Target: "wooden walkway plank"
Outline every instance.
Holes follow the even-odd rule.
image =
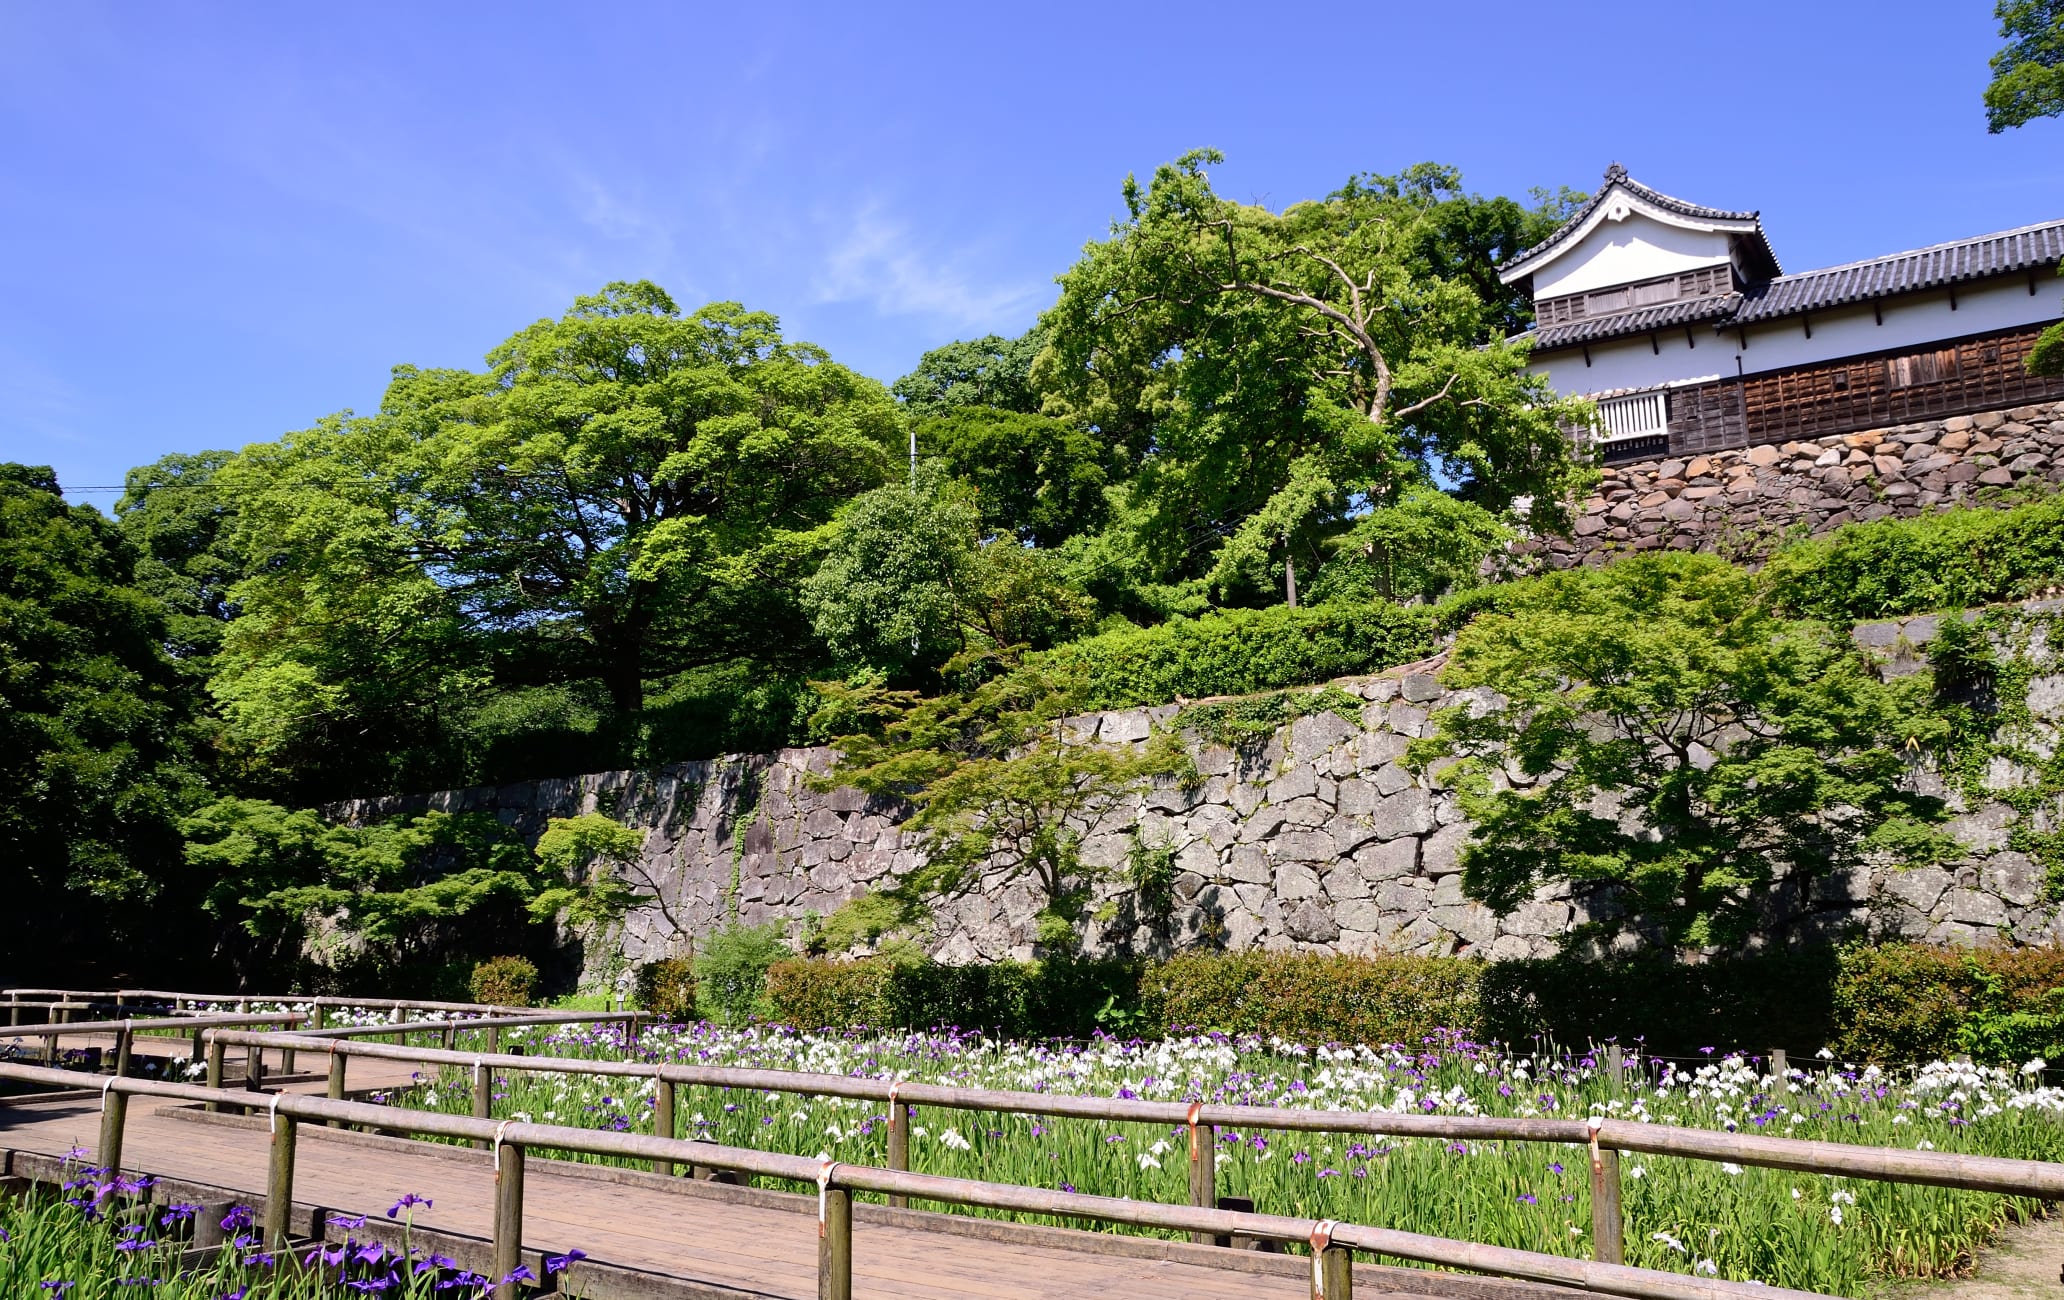
[[[551,1161],[533,1160],[526,1173],[525,1246],[555,1253],[578,1247],[596,1260],[784,1300],[808,1300],[816,1295],[816,1225],[804,1197],[795,1201],[804,1213],[603,1181],[556,1171]],[[1294,1276],[1241,1272],[1178,1261],[1113,1257],[860,1221],[855,1224],[855,1295],[870,1300],[1045,1297],[1074,1300],[1270,1297],[1303,1297],[1308,1287]],[[304,1124],[297,1158],[296,1201],[378,1218],[406,1192],[431,1198],[433,1206],[417,1208],[414,1221],[424,1227],[485,1238],[492,1225],[493,1177],[486,1155],[469,1151],[366,1147],[326,1138],[327,1130]],[[173,1115],[168,1106],[133,1099],[124,1151],[126,1168],[263,1195],[267,1142],[263,1125],[210,1124]],[[58,1156],[97,1141],[98,1104],[76,1103],[0,1105],[0,1146]],[[354,1088],[403,1082],[399,1080],[352,1079]],[[322,1091],[317,1083],[297,1085],[295,1091]]]

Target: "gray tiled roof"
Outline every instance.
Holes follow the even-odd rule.
[[[1777,278],[1750,288],[1738,313],[1730,323],[1747,323],[1948,285],[2057,263],[2064,255],[2064,221],[2055,221]]]
[[[1708,320],[1719,329],[2054,265],[2064,258],[2064,219],[1838,266],[1778,277],[1750,287],[1743,293],[1673,302],[1529,330],[1514,339],[1531,341],[1537,351],[1572,346]]]
[[[1731,221],[1755,221],[1760,215],[1755,211],[1731,211],[1697,205],[1656,191],[1632,179],[1620,163],[1614,162],[1609,167],[1598,190],[1566,221],[1545,239],[1510,258],[1499,268],[1503,272],[1509,272],[1557,247],[1576,232],[1616,185],[1662,209],[1695,219]]]
[[[1567,347],[1598,340],[1710,320],[1730,318],[1742,302],[1740,293],[1730,294],[1651,305],[1609,315],[1588,318],[1537,328],[1516,337],[1532,341],[1536,349]]]

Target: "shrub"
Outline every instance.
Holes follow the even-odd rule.
[[[2064,499],[2054,497],[2012,509],[1962,508],[1905,519],[1890,519],[1844,526],[1822,538],[1794,543],[1773,555],[1762,573],[1765,587],[1788,613],[1842,622],[1964,608],[2025,598],[2052,589],[2064,573]]]
[[[539,973],[534,963],[520,956],[498,956],[482,962],[474,967],[469,984],[475,1002],[501,1006],[530,1006],[535,991]]]
[[[1152,1021],[1173,1033],[1187,1028],[1278,1036],[1303,1043],[1413,1043],[1440,1027],[1471,1032],[1478,1021],[1478,985],[1486,966],[1476,960],[1401,956],[1361,957],[1325,954],[1244,952],[1181,955],[1152,968],[1143,984],[1142,1003]]]
[[[806,958],[778,962],[767,971],[767,997],[772,1018],[801,1030],[840,1029],[858,1026],[891,1027],[886,1018],[885,984],[894,964],[885,959],[840,960],[825,958]]]
[[[1089,706],[1100,709],[1162,703],[1182,697],[1249,694],[1292,686],[1318,684],[1337,677],[1376,671],[1431,655],[1448,617],[1447,607],[1345,602],[1293,609],[1283,606],[1252,610],[1224,610],[1149,627],[1108,632],[1061,646],[1041,656],[1052,662],[1079,665],[1089,677]]]
[[[1704,1047],[1760,1053],[1771,1046],[1808,1054],[1828,1044],[1832,1030],[1830,992],[1836,960],[1831,949],[1812,949],[1725,957],[1695,963],[1679,961],[1670,953],[1648,953],[1599,961],[1564,956],[1495,962],[1485,968],[1479,990],[1482,1035],[1525,1046],[1537,1038],[1575,1049],[1612,1040],[1657,1055],[1694,1056]]]
[[[777,925],[750,926],[733,923],[711,934],[692,963],[701,1012],[725,1024],[738,1025],[753,1017],[771,1015],[766,996],[767,972],[772,965],[791,955]]]
[[[636,993],[639,1004],[647,1010],[674,1021],[695,1020],[697,1013],[696,985],[692,961],[681,958],[666,958],[642,965],[637,972]]]
[[[1011,1037],[1084,1037],[1109,1022],[1112,1008],[1131,1009],[1140,985],[1140,966],[1132,961],[1071,959],[955,965],[929,961],[877,957],[853,961],[814,959],[785,962],[769,973],[769,1000],[773,1017],[803,1029],[844,1028],[857,1025],[909,1029],[953,1027]]]
[[[1959,949],[1908,944],[1854,945],[1841,951],[1833,995],[1839,1034],[1833,1046],[1843,1059],[1894,1062],[1935,1059],[1961,1052],[1987,1062],[2018,1063],[2035,1056],[2064,1057],[2064,949]]]

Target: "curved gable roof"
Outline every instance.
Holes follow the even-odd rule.
[[[1759,212],[1725,210],[1698,205],[1658,192],[1632,179],[1621,164],[1616,161],[1605,171],[1602,187],[1561,226],[1543,240],[1512,257],[1499,268],[1500,281],[1509,284],[1526,277],[1575,246],[1607,216],[1609,199],[1616,193],[1630,198],[1666,221],[1674,216],[1684,224],[1725,230],[1737,236],[1744,273],[1751,281],[1778,275],[1781,271],[1761,228]]]

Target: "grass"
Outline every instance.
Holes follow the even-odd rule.
[[[730,1031],[705,1025],[653,1027],[627,1052],[615,1028],[543,1028],[507,1036],[537,1054],[793,1069],[960,1085],[1220,1103],[1446,1114],[1582,1116],[1588,1114],[1759,1133],[2049,1160],[2064,1159],[2064,1092],[2017,1073],[1942,1061],[1897,1076],[1872,1068],[1794,1070],[1789,1092],[1742,1055],[1673,1062],[1641,1057],[1619,1090],[1586,1054],[1520,1054],[1442,1034],[1412,1048],[1319,1048],[1213,1036],[1152,1042],[1010,1043],[957,1033],[806,1035],[770,1026]],[[1855,1296],[1890,1277],[1955,1275],[1999,1226],[2041,1213],[2037,1202],[1982,1193],[1798,1174],[1663,1157],[1622,1158],[1628,1263]],[[1589,1256],[1589,1196],[1582,1149],[1547,1145],[1352,1138],[1226,1130],[1219,1135],[1218,1193],[1251,1197],[1262,1212],[1380,1225],[1571,1256]],[[1171,1203],[1187,1201],[1187,1130],[926,1109],[912,1119],[912,1168],[932,1173]],[[683,1087],[676,1101],[681,1136],[857,1163],[886,1162],[886,1116],[877,1103]],[[529,1074],[498,1078],[494,1115],[584,1127],[651,1132],[653,1096],[650,1082]],[[457,1071],[395,1096],[395,1103],[466,1114],[471,1078]]]

